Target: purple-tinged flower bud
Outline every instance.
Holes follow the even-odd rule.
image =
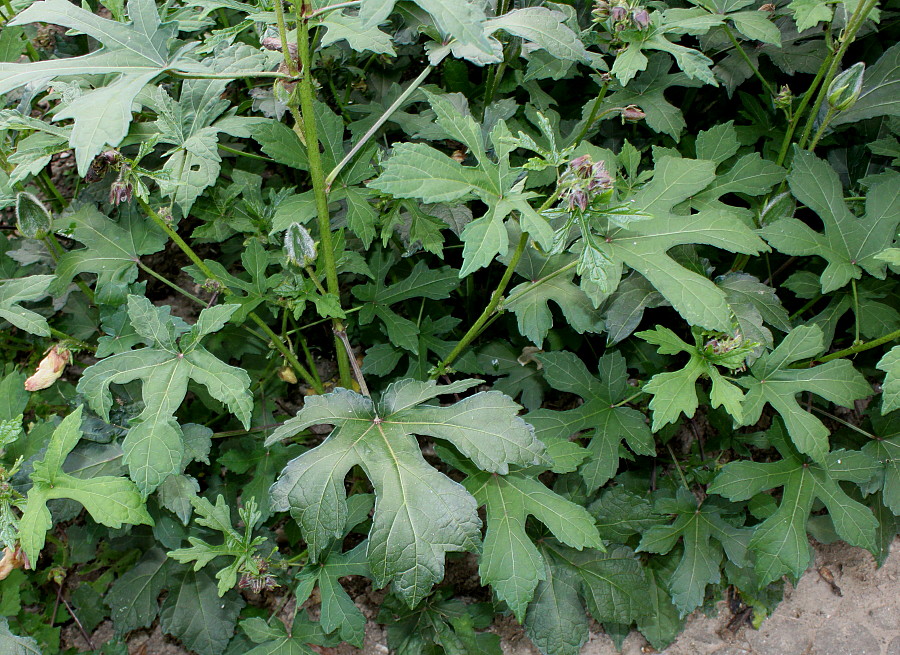
[[[598,22],[606,21],[610,14],[610,8],[609,3],[605,0],[597,0],[592,11],[593,21]]]
[[[638,122],[644,119],[646,116],[645,112],[641,110],[638,106],[631,104],[622,109],[621,116],[623,121],[632,122]]]
[[[641,8],[632,14],[632,21],[638,30],[643,30],[650,26],[650,17],[646,9]]]
[[[628,12],[627,8],[623,6],[615,6],[610,11],[610,16],[614,22],[618,23],[623,21],[627,18]]]

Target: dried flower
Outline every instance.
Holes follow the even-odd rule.
[[[286,365],[279,368],[277,372],[278,378],[285,382],[289,384],[297,384],[298,379],[292,367]]]
[[[115,150],[107,150],[94,158],[84,178],[85,182],[90,183],[94,183],[100,181],[110,169],[118,166],[121,162],[122,158],[119,152]]]
[[[777,9],[776,8],[775,4],[771,3],[767,3],[762,5],[761,5],[758,10],[758,11],[773,12]]]
[[[120,204],[129,202],[131,200],[133,193],[133,189],[132,185],[119,178],[111,185],[109,195],[109,202],[117,207]]]
[[[0,580],[6,579],[13,570],[23,568],[30,568],[30,563],[27,556],[18,544],[15,549],[5,548],[3,557],[0,560]]]
[[[55,381],[61,377],[66,365],[70,364],[72,360],[70,351],[60,344],[57,344],[49,349],[39,364],[34,374],[25,381],[24,388],[28,391],[36,391],[48,388],[53,385]]]

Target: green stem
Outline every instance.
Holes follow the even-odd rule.
[[[818,88],[820,83],[830,66],[834,53],[829,53],[818,70],[814,79],[801,99],[800,103],[794,113],[786,131],[775,163],[780,166],[784,163],[795,132],[800,120],[804,113],[807,106]]]
[[[792,321],[803,314],[822,298],[822,294],[818,294],[812,298],[805,303],[799,310],[790,315],[789,321]]]
[[[138,203],[144,211],[179,247],[207,278],[215,281],[222,285],[223,295],[229,295],[233,293],[211,270],[196,253],[158,213],[143,199],[137,198]],[[249,312],[248,317],[257,323],[279,352],[283,355],[285,359],[318,394],[324,393],[324,389],[288,349],[283,342],[255,312]]]
[[[59,191],[55,184],[46,170],[42,170],[40,174],[47,188],[55,199],[57,203],[57,209],[60,211],[66,207],[66,200]]]
[[[829,418],[834,421],[843,425],[872,440],[878,440],[879,437],[862,429],[855,425],[838,417],[833,414],[819,408],[814,405],[808,406],[811,410]]]
[[[95,352],[95,347],[52,327],[50,327],[51,335],[61,340],[68,341],[80,349]]]
[[[855,324],[855,333],[854,346],[862,343],[860,339],[860,315],[858,294],[856,280],[851,278],[851,285],[853,297]]]
[[[746,52],[729,27],[723,24],[724,31],[733,45],[735,49],[749,67],[760,82],[770,97],[774,98],[777,94],[773,88],[762,75],[757,67],[749,57]]]
[[[841,39],[841,44],[831,61],[828,71],[823,80],[816,98],[811,108],[804,131],[799,143],[800,148],[804,148],[809,138],[820,108],[824,100],[830,85],[837,73],[844,55],[854,40],[856,33],[864,23],[872,9],[877,5],[878,0],[860,0],[855,10],[848,21]]]
[[[178,293],[188,298],[197,304],[206,307],[208,303],[200,298],[192,294],[166,278],[140,261],[138,261],[137,264],[139,268],[149,275],[153,277]]]
[[[300,103],[306,139],[310,173],[316,205],[319,236],[328,292],[335,296],[340,308],[340,290],[333,244],[324,171],[322,164],[315,118],[313,81],[312,72],[312,54],[309,47],[309,27],[307,17],[310,10],[307,0],[296,3],[298,27],[298,48],[301,61],[302,73],[299,85]],[[347,388],[352,388],[352,380],[349,357],[339,336],[335,335],[335,351],[341,384]],[[333,319],[334,330],[338,332],[345,330],[341,319]]]
[[[900,338],[900,330],[896,330],[882,337],[866,342],[856,344],[851,347],[831,353],[822,357],[811,359],[791,365],[789,368],[807,368],[811,365],[821,363],[854,355],[877,347],[884,344]]]
[[[274,6],[277,26],[281,47],[286,68],[292,77],[296,76],[298,71],[296,64],[290,54],[290,49],[288,46],[285,16],[283,4],[283,0],[274,0]]]
[[[516,248],[498,285],[495,289],[488,304],[482,313],[450,353],[436,368],[432,378],[433,379],[447,372],[450,365],[468,346],[480,333],[482,328],[502,301],[502,296],[524,251],[529,239],[528,233],[523,231]]]
[[[506,299],[505,306],[513,303],[543,284],[560,275],[576,267],[578,263],[578,260],[574,260],[553,272],[532,282],[520,291]]]
[[[324,394],[324,388],[322,384],[315,379],[290,350],[273,330],[254,312],[249,312],[248,317],[256,323],[270,339],[274,347],[281,353],[284,358],[301,376],[307,384],[315,390],[317,394]]]
[[[220,143],[216,146],[222,150],[232,154],[266,162],[269,163],[278,163],[274,159],[249,152],[238,150]]]
[[[407,88],[386,110],[327,176],[325,180],[325,189],[327,193],[342,170],[358,153],[383,125],[426,79],[434,68],[429,64]]]
[[[350,0],[350,1],[338,3],[333,5],[326,6],[314,11],[308,15],[308,18],[313,18],[328,12],[340,9],[356,6],[361,4],[361,0]]]
[[[615,408],[620,407],[628,403],[645,394],[646,393],[642,390],[636,393],[617,403],[610,406],[611,408]]]
[[[586,136],[592,125],[598,118],[598,112],[607,92],[609,85],[609,81],[606,81],[602,86],[593,104],[588,118],[576,138],[573,142],[572,145],[577,147]]]
[[[166,73],[171,76],[181,79],[226,79],[231,80],[245,78],[273,78],[291,80],[295,76],[274,71],[264,71],[242,72],[237,71],[229,73],[192,73],[173,70],[166,71]]]
[[[667,443],[666,446],[669,452],[673,462],[678,472],[680,478],[686,490],[690,490],[690,489],[680,465],[671,446],[671,444]]]
[[[834,108],[829,107],[827,113],[808,147],[809,152],[813,152],[816,146],[833,118],[837,112]]]

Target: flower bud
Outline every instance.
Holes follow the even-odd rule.
[[[649,14],[646,9],[641,8],[632,14],[632,21],[638,30],[645,30],[650,24],[650,19]]]
[[[774,99],[774,103],[775,107],[785,110],[790,107],[794,98],[792,93],[788,85],[783,85]]]
[[[620,22],[624,21],[627,17],[628,13],[627,8],[623,6],[615,6],[610,11],[610,16],[614,22]]]
[[[43,239],[51,230],[51,217],[50,213],[39,199],[31,193],[21,192],[16,195],[15,211],[17,228],[21,234],[28,238],[37,239]]]
[[[72,359],[70,351],[60,344],[57,344],[49,349],[39,364],[34,374],[25,381],[24,388],[31,392],[45,389],[53,385],[55,381],[61,377],[66,365],[71,363]]]
[[[828,89],[827,100],[830,107],[836,111],[845,111],[854,105],[859,97],[862,89],[865,66],[864,62],[858,62],[835,77]]]
[[[623,121],[632,122],[638,122],[644,119],[646,116],[645,112],[641,110],[638,106],[633,104],[627,106],[622,109],[621,114]]]
[[[317,251],[315,243],[306,228],[296,222],[291,224],[285,232],[284,251],[289,262],[300,267],[304,267],[315,263],[317,256]]]
[[[601,22],[606,20],[610,14],[610,8],[609,3],[605,0],[597,0],[592,11],[593,20],[596,22]]]

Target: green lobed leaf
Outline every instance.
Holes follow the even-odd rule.
[[[362,395],[342,388],[323,396],[309,397],[299,413],[268,438],[270,444],[315,424],[330,424],[336,427],[324,443],[289,462],[271,490],[275,509],[290,512],[300,525],[314,562],[331,540],[341,536],[348,513],[343,478],[353,465],[359,465],[375,487],[377,502],[369,537],[368,561],[378,587],[393,581],[395,590],[412,608],[443,575],[443,553],[476,548],[480,529],[475,500],[459,485],[426,464],[413,434],[448,440],[481,469],[506,474],[509,464],[528,465],[541,461],[543,446],[534,436],[533,429],[516,415],[519,406],[498,392],[482,392],[446,407],[423,404],[439,395],[469,388],[473,380],[443,387],[407,379],[390,384],[377,404]]]
[[[747,390],[743,405],[743,421],[745,425],[754,425],[759,419],[767,402],[781,416],[792,441],[800,452],[808,455],[818,463],[824,463],[829,450],[829,429],[816,417],[802,408],[796,397],[800,392],[811,392],[843,407],[853,407],[853,402],[871,395],[872,391],[870,385],[848,360],[840,359],[807,368],[789,368],[792,363],[817,355],[822,349],[822,330],[816,326],[800,326],[791,331],[774,351],[759,358],[750,369],[751,375],[738,378],[736,382]]]
[[[45,318],[33,311],[22,307],[19,303],[40,299],[48,295],[50,287],[55,277],[51,275],[33,275],[26,277],[0,281],[0,319],[4,319],[14,326],[27,332],[41,336],[50,336],[50,327]]]

